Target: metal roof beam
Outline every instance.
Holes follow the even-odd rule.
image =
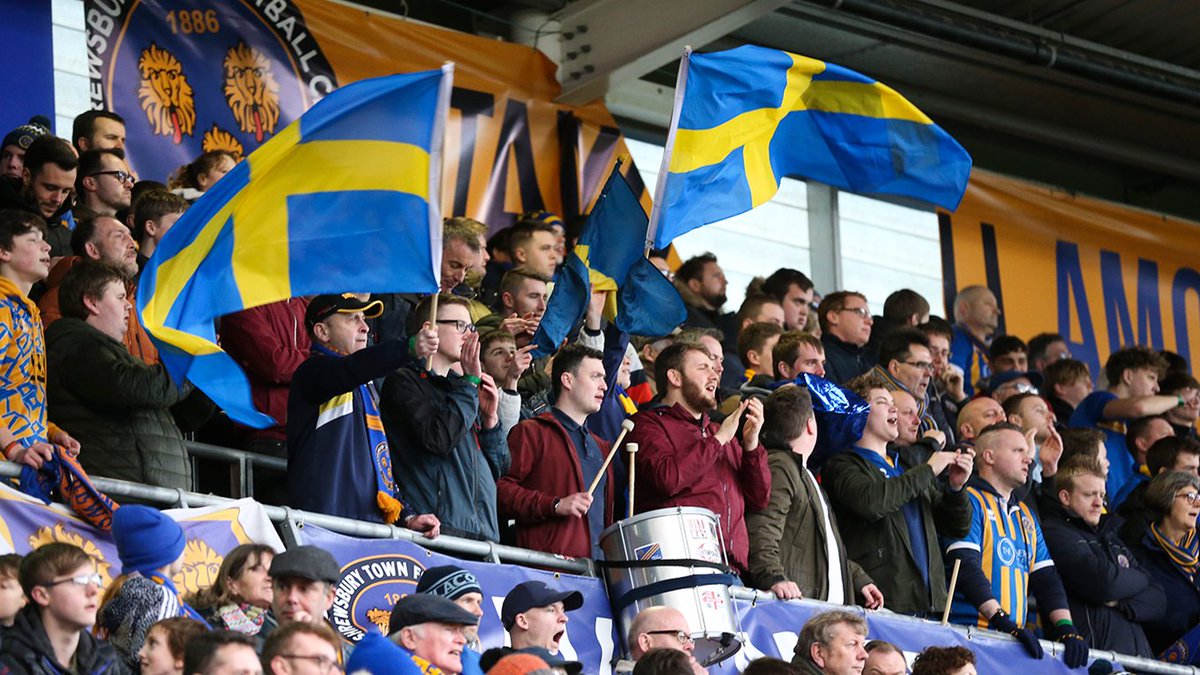
[[[603,97],[613,85],[645,74],[679,57],[685,45],[700,47],[788,4],[788,0],[636,0],[581,0],[568,5],[553,17],[561,24],[563,92],[556,101],[574,105],[584,104]]]

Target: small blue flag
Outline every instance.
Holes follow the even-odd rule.
[[[533,339],[536,344],[535,357],[553,354],[565,339],[583,320],[593,291],[609,291],[604,315],[623,332],[634,335],[659,336],[668,334],[686,319],[686,308],[672,283],[645,257],[643,248],[648,220],[637,196],[622,175],[619,162],[612,172],[585,223],[578,242],[556,275],[554,289],[545,312]]]

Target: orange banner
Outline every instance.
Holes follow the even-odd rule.
[[[975,169],[962,204],[954,213],[940,212],[945,297],[948,316],[956,290],[974,284],[988,285],[1000,299],[1003,313],[1001,331],[1028,339],[1041,332],[1058,332],[1067,339],[1074,357],[1087,363],[1095,377],[1109,354],[1122,346],[1137,344],[1176,351],[1190,361],[1190,354],[1200,354],[1200,278],[1195,257],[1200,248],[1200,224],[1177,219],[1010,178]]]

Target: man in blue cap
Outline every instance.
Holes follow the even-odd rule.
[[[502,606],[501,618],[504,628],[509,632],[512,647],[517,650],[533,647],[544,648],[557,655],[560,642],[564,636],[568,619],[565,613],[582,607],[583,597],[579,591],[558,591],[542,581],[528,581],[517,585],[507,595]]]

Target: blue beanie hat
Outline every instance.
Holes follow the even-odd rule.
[[[112,534],[122,566],[122,573],[155,571],[176,561],[184,550],[186,538],[182,529],[174,520],[157,509],[140,505],[123,505],[115,511],[112,521]]]

